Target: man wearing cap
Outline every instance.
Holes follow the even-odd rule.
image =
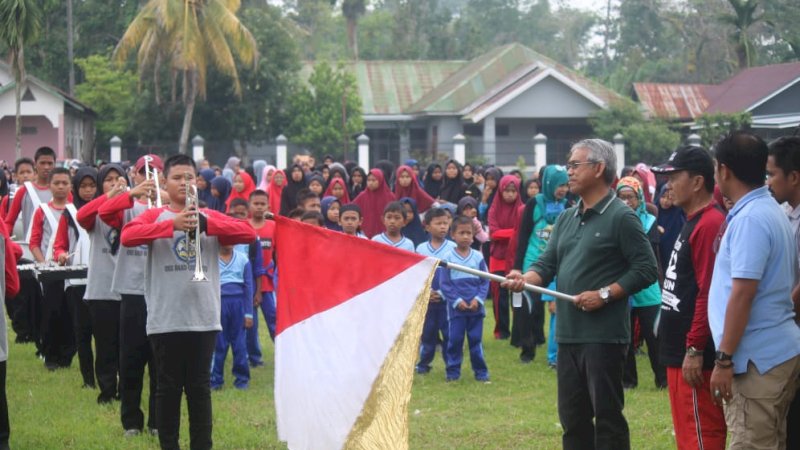
[[[147,246],[131,247],[124,247],[118,244],[111,247],[117,258],[111,289],[121,297],[119,329],[119,395],[121,402],[121,420],[126,437],[140,434],[144,429],[144,415],[140,407],[145,364],[150,375],[148,430],[152,433],[156,432],[155,409],[156,379],[151,348],[146,332],[147,310],[144,294],[145,284],[144,277],[148,254]],[[151,175],[148,180],[147,170],[154,176],[153,168],[157,171],[160,179],[163,166],[161,159],[156,155],[146,155],[138,158],[133,176],[135,187],[125,195],[118,195],[105,202],[99,209],[100,219],[111,227],[118,230],[138,216],[148,210],[148,198],[151,205],[155,208],[156,190],[161,183],[157,184]],[[167,196],[166,192],[162,192],[162,196]]]
[[[616,176],[616,156],[610,143],[597,139],[587,139],[573,145],[566,164],[570,190],[581,198],[581,203],[558,216],[545,249],[524,275],[512,270],[503,286],[518,292],[522,290],[525,282],[545,287],[557,276],[557,290],[574,296],[574,301],[557,299],[558,321],[556,336],[558,344],[557,368],[559,417],[563,428],[562,445],[564,449],[593,449],[624,450],[630,448],[629,428],[623,413],[624,393],[622,382],[623,366],[630,339],[629,297],[656,282],[658,273],[655,257],[640,221],[632,209],[615,196],[610,187]]]
[[[708,322],[707,311],[708,295],[715,259],[713,246],[725,217],[719,206],[713,201],[714,183],[714,169],[713,160],[709,152],[700,147],[688,146],[676,150],[665,164],[653,168],[654,172],[668,175],[668,186],[672,191],[674,204],[683,209],[687,218],[674,245],[665,273],[662,292],[661,317],[658,328],[660,361],[667,367],[667,376],[674,431],[678,449],[725,449],[726,425],[722,409],[714,403],[709,386],[709,382],[714,364],[714,346]]]
[[[716,403],[725,406],[725,416],[731,438],[730,449],[785,448],[786,431],[785,422],[788,407],[796,391],[800,368],[800,330],[797,326],[791,295],[798,269],[797,244],[786,214],[772,197],[764,184],[768,157],[768,147],[760,137],[742,132],[735,132],[721,139],[715,147],[717,181],[722,193],[735,203],[726,220],[727,227],[720,239],[709,295],[708,308],[709,323],[716,346],[715,364],[710,381],[710,389]]]

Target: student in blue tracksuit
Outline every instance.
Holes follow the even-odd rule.
[[[247,354],[245,329],[252,327],[253,307],[252,301],[253,295],[253,279],[251,266],[246,255],[233,249],[233,245],[220,245],[219,258],[219,268],[221,288],[221,320],[222,330],[217,336],[215,349],[211,369],[211,388],[216,390],[221,388],[224,384],[223,371],[228,348],[232,348],[233,356],[233,363],[232,370],[234,377],[234,386],[239,389],[245,389],[249,386],[250,373]]]
[[[419,361],[416,367],[417,373],[424,374],[430,372],[435,353],[436,345],[442,342],[443,356],[447,341],[447,313],[439,282],[440,274],[443,269],[439,268],[435,275],[431,287],[431,293],[422,332]],[[456,246],[453,242],[447,239],[451,219],[448,212],[442,208],[432,208],[427,212],[424,222],[425,229],[430,236],[430,240],[417,246],[416,251],[420,254],[440,259],[444,258]]]
[[[489,281],[480,277],[446,268],[441,274],[440,287],[447,303],[448,319],[448,339],[446,349],[446,358],[447,364],[446,373],[447,381],[454,381],[460,378],[464,339],[466,334],[472,367],[476,381],[489,382],[489,373],[484,357],[482,344],[483,322],[485,315],[484,301],[489,290]],[[486,272],[487,267],[482,254],[470,247],[473,241],[473,223],[471,218],[460,216],[454,219],[451,229],[451,236],[457,245],[445,259],[449,262]]]

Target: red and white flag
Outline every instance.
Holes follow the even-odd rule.
[[[391,448],[408,447],[407,405],[410,399],[414,368],[436,260],[277,216],[276,234],[278,266],[277,323],[275,343],[275,399],[278,435],[292,449]]]

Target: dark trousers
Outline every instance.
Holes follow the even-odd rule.
[[[535,348],[537,344],[535,333],[536,316],[536,312],[533,306],[535,296],[537,302],[541,305],[540,294],[524,293],[512,294],[512,301],[513,319],[510,344],[521,349],[520,358],[525,361],[531,361],[535,356]],[[513,299],[515,295],[522,296],[521,307],[514,307]]]
[[[98,402],[109,402],[118,397],[119,349],[120,301],[106,300],[90,300],[89,305],[92,329],[94,334],[96,352],[95,367],[95,374],[100,391]]]
[[[562,444],[564,450],[625,450],[630,448],[630,436],[627,422],[623,414],[624,392],[622,385],[622,374],[624,361],[627,350],[627,344],[559,344],[557,360],[558,398],[558,412],[563,429]]]
[[[259,322],[258,313],[258,307],[254,307],[253,322],[253,326],[246,330],[247,351],[250,364],[256,366],[263,364],[262,353],[258,333]],[[273,292],[262,292],[262,302],[260,306],[270,337],[274,341],[275,336],[276,318],[276,306]]]
[[[149,336],[155,359],[157,373],[156,416],[160,445],[163,450],[179,449],[180,410],[182,393],[186,393],[189,418],[190,446],[192,450],[208,449],[212,448],[212,405],[210,391],[210,369],[217,331],[207,332],[182,332],[155,334]]]
[[[0,449],[8,448],[10,433],[10,428],[8,412],[8,407],[6,391],[7,360],[0,362]]]
[[[68,305],[63,281],[56,281],[43,285],[44,296],[41,319],[41,350],[45,359],[45,363],[49,365],[53,364],[62,367],[68,367],[76,351],[74,330],[72,324],[72,316]]]
[[[509,291],[501,287],[499,283],[492,281],[490,285],[493,300],[495,323],[494,335],[496,339],[508,339],[511,335],[510,330],[511,326],[509,308]],[[495,272],[495,274],[503,276],[505,272]]]
[[[149,414],[147,424],[148,428],[155,429],[156,425],[155,415],[156,407],[157,376],[151,346],[146,332],[147,310],[144,296],[123,294],[120,309],[120,364],[119,368],[120,378],[119,386],[121,405],[121,419],[122,425],[125,430],[133,429],[142,430],[144,426],[144,414],[140,406],[143,387],[145,365],[148,367],[150,388],[149,393]]]
[[[786,430],[787,434],[786,447],[788,449],[795,449],[800,448],[800,390],[795,395],[794,399],[790,405],[786,421]]]
[[[638,316],[640,327],[640,334],[646,343],[651,367],[654,373],[655,383],[656,387],[662,388],[667,386],[666,368],[659,363],[658,349],[659,345],[654,330],[655,323],[660,310],[661,305],[654,305],[652,306],[631,308],[631,332],[633,333],[634,325],[634,321]],[[634,387],[638,385],[638,376],[636,362],[636,350],[632,344],[628,349],[623,376],[623,385],[629,387]]]
[[[428,308],[426,314],[421,337],[419,361],[416,366],[417,373],[428,373],[431,369],[431,364],[435,356],[436,345],[441,344],[442,352],[442,356],[446,363],[446,357],[445,353],[447,346],[448,335],[447,304],[443,299],[438,302],[428,303]]]
[[[91,320],[88,303],[83,300],[86,286],[72,286],[66,290],[68,308],[71,312],[75,343],[77,350],[80,371],[84,385],[94,387],[95,383],[94,370],[93,364],[94,360],[92,345],[92,333]]]
[[[38,322],[34,322],[35,312],[36,307],[41,304],[41,288],[37,280],[32,277],[24,277],[20,276],[20,290],[16,297],[11,298],[7,297],[5,301],[8,314],[11,320],[11,326],[16,335],[16,342],[21,343],[37,341],[38,335]]]
[[[459,315],[450,317],[448,321],[448,339],[446,345],[446,376],[448,380],[456,380],[460,377],[465,336],[468,342],[471,364],[476,380],[488,380],[489,376],[488,368],[486,364],[482,345],[483,323],[483,317],[479,315]]]

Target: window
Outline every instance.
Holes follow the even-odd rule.
[[[483,124],[464,124],[463,130],[465,136],[478,137],[483,137]]]
[[[29,88],[27,88],[21,99],[21,101],[36,101],[36,99]]]
[[[495,136],[500,137],[506,137],[510,135],[510,129],[509,125],[503,125],[496,125],[495,132]]]

